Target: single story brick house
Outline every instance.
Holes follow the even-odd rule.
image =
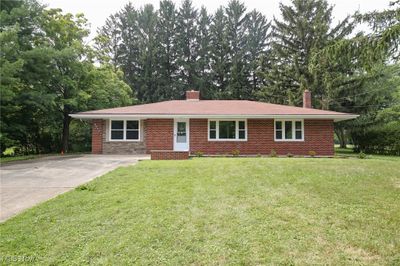
[[[243,155],[270,154],[273,149],[278,155],[285,155],[289,153],[296,155],[308,155],[311,150],[318,156],[334,156],[334,122],[357,118],[357,115],[316,109],[311,108],[311,93],[306,90],[303,97],[303,107],[298,107],[243,100],[200,100],[199,91],[186,91],[186,100],[177,100],[83,112],[70,115],[74,118],[92,120],[92,154],[136,154],[151,153],[153,159],[185,159],[191,154],[201,153],[205,155],[216,155],[231,154],[236,151]]]

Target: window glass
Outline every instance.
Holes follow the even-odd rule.
[[[139,134],[138,130],[133,130],[135,131],[127,131],[126,134],[126,139],[135,140],[137,140],[139,138]]]
[[[120,132],[120,130],[116,131],[118,130],[115,130],[111,131],[111,139],[116,140],[122,140],[123,138],[123,133],[122,129]]]
[[[245,139],[246,135],[245,128],[245,122],[243,121],[239,121],[238,124],[239,135],[239,139]]]
[[[137,121],[127,121],[127,127],[128,131],[130,129],[136,129],[136,131],[139,127],[139,121],[135,120]]]
[[[210,130],[209,135],[210,133],[210,139],[216,139],[216,131],[214,130]]]
[[[292,133],[292,121],[285,121],[285,139],[291,139],[293,138]]]
[[[235,139],[236,132],[235,125],[236,127],[236,122],[234,121],[220,121],[219,124],[219,138],[222,139]]]
[[[216,135],[217,125],[216,127],[217,122],[215,121],[209,121],[209,138],[212,139],[216,139]]]
[[[116,140],[123,140],[124,136],[124,121],[112,121],[111,124],[111,139]]]
[[[276,131],[276,139],[282,139],[282,131]]]
[[[124,121],[112,121],[111,126],[112,129],[118,129],[123,130],[124,126]]]
[[[177,134],[176,138],[177,143],[186,143],[186,122],[177,122]]]
[[[239,130],[239,139],[245,139],[245,131],[243,130]]]
[[[275,138],[278,139],[282,139],[282,121],[275,121]]]
[[[182,135],[186,135],[186,123],[184,122],[177,122],[177,131],[178,135],[180,134]]]
[[[295,124],[295,137],[297,140],[301,140],[303,138],[302,133],[303,135],[302,130],[302,122],[300,121],[296,121]]]
[[[139,138],[139,121],[137,120],[133,120],[131,121],[127,121],[126,138],[128,140],[138,140]]]
[[[296,139],[302,139],[302,131],[300,131],[296,130]]]
[[[277,121],[275,122],[276,126],[277,131],[278,130],[282,130],[282,121]]]
[[[216,127],[216,121],[210,121],[210,129],[214,129],[215,131]]]

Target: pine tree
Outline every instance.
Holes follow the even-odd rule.
[[[197,87],[195,88],[199,90],[203,98],[212,98],[213,92],[211,88],[210,58],[211,54],[211,42],[210,26],[211,22],[211,17],[209,16],[205,7],[202,7],[199,15],[197,24],[198,28],[196,39],[197,39],[198,47],[197,64],[198,74],[196,82]]]
[[[395,87],[391,80],[396,81],[392,77],[398,76],[398,66],[394,65],[388,67],[386,62],[396,62],[400,57],[399,53],[400,33],[400,1],[396,1],[390,4],[390,8],[382,11],[375,11],[363,14],[357,12],[354,16],[357,23],[367,23],[371,29],[368,33],[361,32],[352,38],[339,39],[313,55],[310,69],[315,77],[319,78],[324,85],[324,94],[321,100],[321,107],[338,111],[362,114],[356,121],[346,121],[335,124],[335,131],[343,148],[346,146],[346,136],[351,132],[358,134],[351,134],[354,141],[361,136],[370,130],[374,131],[374,127],[386,126],[375,117],[383,109],[389,110],[388,105],[395,104],[397,98],[389,96]],[[370,141],[375,142],[382,142],[382,137],[375,141],[374,133]]]
[[[139,52],[140,52],[138,43],[139,39],[139,29],[138,22],[139,12],[135,9],[131,3],[128,3],[124,8],[119,14],[121,35],[121,40],[120,53],[118,57],[122,70],[124,73],[124,78],[134,91],[137,92],[140,90],[138,81],[139,75]],[[141,100],[142,95],[138,93],[137,97]]]
[[[250,82],[251,87],[252,95],[254,95],[263,83],[262,78],[259,77],[259,73],[264,68],[262,60],[265,60],[267,51],[266,50],[268,43],[267,43],[269,35],[268,33],[270,25],[265,17],[259,12],[254,10],[248,14],[248,18],[247,22],[246,27],[248,31],[247,48],[248,52],[248,63]]]
[[[261,98],[276,102],[297,105],[301,104],[302,92],[305,89],[312,90],[314,98],[322,99],[324,92],[324,88],[319,79],[312,74],[309,69],[310,65],[310,59],[315,52],[320,50],[332,43],[347,36],[352,31],[353,27],[348,18],[341,22],[336,27],[331,28],[332,16],[332,7],[324,0],[293,0],[291,5],[280,4],[280,8],[282,16],[282,21],[274,19],[272,48],[273,48],[271,55],[272,69],[265,74],[271,83],[261,92]]]
[[[139,35],[138,33],[139,61],[138,60],[139,68],[139,72],[138,81],[139,85],[137,93],[138,93],[138,98],[146,102],[158,101],[158,97],[155,93],[157,90],[158,82],[157,69],[157,44],[156,33],[157,15],[152,5],[148,4],[139,12],[138,21]]]
[[[177,51],[178,47],[177,38],[177,24],[176,9],[174,3],[169,0],[164,0],[160,2],[160,6],[157,25],[157,38],[158,48],[157,52],[158,64],[157,68],[159,72],[159,76],[158,89],[156,93],[159,97],[159,100],[166,99],[173,99],[178,98],[180,93],[177,89],[178,85],[176,81],[178,73],[177,59],[178,59]]]
[[[247,99],[251,93],[247,77],[248,75],[246,67],[246,44],[247,36],[246,29],[247,17],[245,13],[246,9],[243,3],[242,3],[237,0],[231,0],[226,9],[227,20],[226,25],[228,43],[230,47],[228,56],[230,59],[232,64],[230,70],[230,74],[228,86],[228,93],[227,97],[237,99]]]
[[[95,38],[95,42],[94,46],[97,52],[97,56],[98,60],[102,63],[109,63],[115,66],[119,67],[121,63],[119,59],[121,46],[123,43],[121,34],[121,30],[120,17],[118,13],[110,15],[110,17],[106,19],[105,25],[100,28],[97,32],[97,36]]]
[[[196,39],[197,31],[197,27],[196,23],[198,15],[196,9],[192,6],[192,2],[189,0],[184,0],[179,10],[178,17],[178,29],[177,31],[179,58],[177,62],[179,68],[180,94],[182,98],[184,95],[184,91],[188,89],[196,89],[197,71],[197,65],[198,44]]]
[[[265,55],[268,24],[264,17],[259,13],[254,11],[247,16],[244,5],[236,0],[231,1],[226,8],[222,7],[214,15],[209,15],[205,7],[198,12],[193,6],[191,0],[184,0],[178,10],[171,0],[162,0],[160,4],[160,8],[157,12],[153,9],[150,13],[154,13],[150,17],[148,6],[138,12],[131,4],[127,4],[121,11],[109,17],[96,38],[97,57],[100,62],[111,63],[123,71],[125,80],[137,94],[137,98],[143,102],[183,98],[185,90],[192,89],[200,90],[203,98],[231,98],[244,99],[253,98],[254,93],[264,81],[258,74],[262,69],[257,65],[263,53]],[[145,16],[154,18],[146,22]],[[154,24],[149,24],[153,20],[157,21],[153,30]]]
[[[221,6],[216,12],[212,20],[212,23],[210,27],[211,37],[211,53],[210,57],[211,61],[211,77],[213,85],[213,98],[224,98],[224,95],[228,94],[227,89],[228,83],[228,79],[230,67],[230,61],[228,58],[229,48],[229,44],[227,38],[226,19],[224,10]]]

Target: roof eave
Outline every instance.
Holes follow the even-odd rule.
[[[357,118],[360,115],[350,114],[284,114],[276,115],[272,114],[268,115],[247,115],[239,114],[219,115],[193,114],[73,114],[69,115],[73,118],[82,119],[118,119],[118,118],[122,119],[133,118],[137,119],[160,118],[204,118],[208,119],[213,118],[234,118],[263,119],[261,118],[268,119],[332,119],[336,122],[353,119]]]

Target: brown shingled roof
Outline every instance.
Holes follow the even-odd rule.
[[[106,109],[83,112],[76,114],[80,115],[161,115],[230,115],[228,116],[237,115],[241,116],[248,115],[330,115],[351,115],[351,114],[308,108],[290,106],[253,101],[243,100],[202,100],[198,101],[178,100],[172,100],[170,101],[166,101],[154,103]]]

